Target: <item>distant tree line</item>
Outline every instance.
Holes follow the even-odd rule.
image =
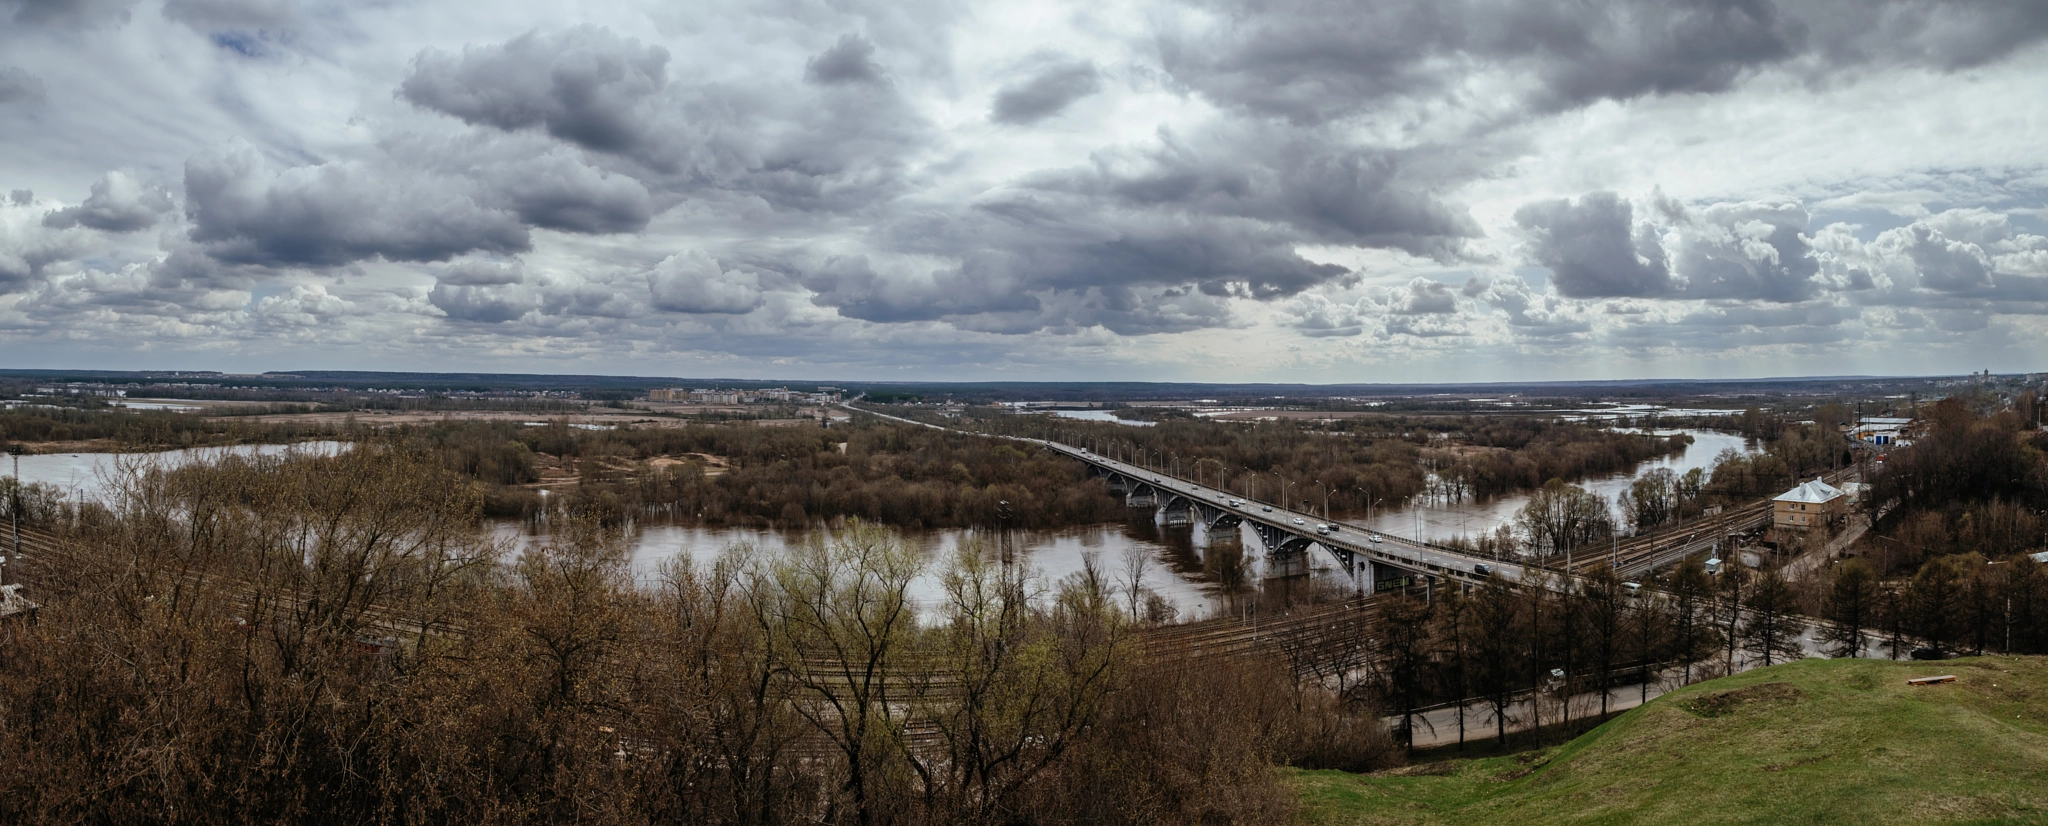
[[[21,406],[0,411],[0,450],[7,450],[19,443],[26,449],[40,442],[110,440],[127,449],[166,449],[212,445],[259,442],[280,443],[335,437],[339,430],[323,425],[290,422],[266,423],[237,420],[222,420],[169,411]]]

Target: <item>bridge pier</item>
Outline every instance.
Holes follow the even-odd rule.
[[[1306,548],[1284,548],[1269,554],[1266,560],[1265,574],[1267,578],[1285,578],[1306,576],[1309,572],[1308,556]]]
[[[1162,507],[1161,522],[1164,526],[1175,527],[1189,526],[1193,524],[1194,510],[1190,501],[1183,496],[1174,496]]]

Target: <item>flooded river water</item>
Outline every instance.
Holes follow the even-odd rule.
[[[1489,499],[1447,503],[1431,501],[1405,508],[1398,503],[1392,509],[1376,509],[1372,519],[1347,520],[1382,532],[1437,541],[1463,536],[1470,537],[1490,532],[1500,525],[1512,524],[1515,516],[1529,501],[1530,493],[1518,493]],[[1664,435],[1684,433],[1692,436],[1695,441],[1682,452],[1644,462],[1630,471],[1583,479],[1576,483],[1614,506],[1616,496],[1643,474],[1658,468],[1668,468],[1681,475],[1694,468],[1710,471],[1717,456],[1724,450],[1731,449],[1745,453],[1754,450],[1754,443],[1741,436],[1706,430],[1662,431]]]
[[[1045,586],[1079,573],[1088,555],[1121,592],[1125,555],[1141,554],[1151,561],[1142,585],[1168,601],[1184,620],[1227,611],[1232,603],[1221,583],[1240,579],[1248,587],[1299,587],[1305,582],[1345,583],[1343,572],[1327,554],[1310,553],[1305,572],[1266,584],[1267,564],[1258,541],[1246,526],[1212,536],[1202,527],[1164,526],[1137,510],[1127,522],[1048,531],[1016,531],[1011,542]],[[625,536],[633,577],[644,585],[657,582],[663,563],[685,557],[705,565],[739,543],[772,553],[806,540],[809,531],[704,526],[655,522],[638,523]],[[90,499],[103,495],[123,462],[154,461],[175,464],[227,454],[276,455],[293,450],[330,453],[344,446],[338,442],[314,442],[297,445],[252,445],[139,454],[47,454],[20,457],[23,480],[59,486]],[[1481,533],[1510,522],[1529,497],[1519,494],[1475,502],[1433,503],[1379,510],[1371,520],[1359,518],[1345,521],[1395,535],[1438,540]],[[1743,438],[1709,431],[1688,431],[1696,441],[1682,453],[1644,463],[1634,470],[1579,482],[1609,501],[1641,473],[1663,466],[1680,473],[1693,468],[1708,468],[1723,449],[1747,450]],[[928,607],[944,597],[940,578],[944,563],[964,544],[979,542],[993,554],[994,536],[970,529],[902,531],[903,539],[927,556],[927,571],[914,586],[914,599]],[[486,527],[514,550],[548,542],[546,526],[495,520]]]

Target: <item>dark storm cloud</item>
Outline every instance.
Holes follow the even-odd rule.
[[[1038,310],[1039,300],[1023,291],[1030,285],[1017,282],[1006,262],[992,253],[973,257],[959,268],[884,276],[875,270],[866,256],[834,256],[803,274],[804,285],[816,292],[816,304],[833,307],[846,317],[878,322],[929,321],[955,315]]]
[[[203,32],[277,32],[297,23],[300,17],[292,0],[165,0],[162,13],[168,18]]]
[[[443,269],[437,277],[437,283],[455,286],[499,286],[524,283],[525,277],[524,269],[517,262],[503,263],[480,261],[465,261],[452,264]]]
[[[1255,127],[1183,140],[1169,135],[1157,150],[1097,154],[1091,168],[1042,173],[1025,181],[1031,188],[1086,197],[1080,206],[1114,212],[1137,210],[1155,213],[1251,219],[1275,226],[1298,242],[1323,242],[1398,249],[1420,256],[1444,259],[1456,256],[1460,240],[1480,235],[1477,226],[1463,210],[1447,206],[1430,194],[1431,176],[1413,177],[1409,157],[1397,152],[1350,148]]]
[[[874,60],[875,46],[865,38],[854,34],[845,34],[840,37],[836,44],[808,60],[805,67],[804,80],[808,83],[820,85],[832,85],[856,83],[878,84],[885,82],[883,68]]]
[[[487,324],[494,324],[512,321],[538,309],[541,303],[539,296],[531,289],[518,286],[465,286],[442,283],[436,285],[429,294],[429,303],[445,312],[450,319]]]
[[[600,28],[584,27],[562,31],[530,33],[503,44],[466,47],[460,56],[432,50],[419,54],[400,94],[416,106],[452,115],[472,125],[511,132],[538,131],[583,148],[634,162],[626,170],[657,196],[681,193],[724,193],[796,212],[837,212],[860,208],[903,191],[905,157],[931,141],[931,127],[879,73],[872,42],[850,34],[810,62],[809,84],[766,76],[747,86],[671,83],[665,73],[668,52]],[[536,223],[583,232],[612,231],[644,222],[635,208],[609,198],[580,198],[577,214],[556,218],[552,212],[521,211]],[[625,195],[625,181],[612,181],[610,195]],[[600,204],[617,208],[594,214]]]
[[[124,172],[110,172],[92,185],[90,195],[80,205],[50,212],[44,217],[43,225],[55,228],[67,228],[80,225],[109,232],[131,232],[153,226],[161,216],[174,208],[169,195],[160,188],[141,183]]]
[[[525,251],[531,245],[527,227],[506,210],[488,208],[446,182],[350,163],[336,163],[276,170],[246,145],[195,157],[185,165],[186,210],[192,225],[189,237],[224,262],[276,266],[333,266],[375,257],[396,261],[441,261],[472,251],[505,254]]]
[[[1532,203],[1517,209],[1515,221],[1533,236],[1531,252],[1535,262],[1552,270],[1552,283],[1559,294],[1570,298],[1655,297],[1670,294],[1673,284],[1662,248],[1647,226],[1636,226],[1631,204],[1610,192],[1594,192],[1574,201],[1561,200]]]
[[[1058,114],[1071,104],[1100,90],[1101,82],[1098,71],[1090,61],[1064,61],[1041,69],[1029,77],[999,90],[994,99],[990,117],[997,122],[1019,125],[1027,125]]]
[[[1936,229],[1923,223],[1916,223],[1904,228],[1903,251],[1915,266],[1920,285],[1937,291],[1955,293],[1981,290],[1992,286],[1992,274],[1989,262],[1977,246],[1964,241],[1948,239]]]
[[[1716,204],[1696,212],[1677,214],[1680,241],[1674,253],[1674,268],[1686,282],[1678,297],[1796,302],[1813,298],[1820,286],[1814,279],[1820,268],[1810,240],[1805,236],[1811,218],[1807,210],[1795,203]]]
[[[1443,259],[1455,256],[1463,239],[1479,234],[1470,217],[1431,198],[1421,181],[1409,180],[1400,155],[1335,148],[1256,128],[1221,130],[1187,139],[1166,135],[1157,149],[1097,153],[1092,166],[1034,174],[977,200],[972,210],[910,214],[890,224],[880,240],[888,250],[958,259],[958,267],[909,271],[853,259],[807,269],[802,282],[816,293],[816,302],[853,318],[880,322],[942,320],[967,328],[1019,333],[1100,325],[1117,332],[1176,331],[1229,323],[1226,298],[1275,300],[1352,275],[1346,267],[1308,261],[1296,249],[1306,243],[1336,243],[1392,248]]]
[[[430,49],[416,57],[412,73],[401,83],[400,94],[415,105],[449,114],[466,122],[511,131],[538,127],[558,138],[598,151],[627,154],[644,140],[645,110],[665,85],[669,52],[658,46],[645,46],[601,28],[585,26],[549,33],[532,32],[502,44],[465,48],[460,56]]]
[[[45,86],[40,78],[18,67],[5,66],[0,68],[0,104],[16,103],[21,104],[38,104],[46,102]]]
[[[2034,0],[1892,0],[1875,4],[1866,0],[1809,0],[1797,4],[1818,60],[1839,65],[1906,61],[1945,70],[1960,70],[1988,64],[2048,37],[2048,5]]]
[[[1625,100],[1646,95],[1725,91],[1752,71],[1776,65],[1816,73],[1869,62],[1915,62],[1947,70],[1988,62],[2048,36],[2048,5],[2020,0],[1986,3],[1946,3],[1927,0],[1686,0],[1669,3],[1641,3],[1630,0],[1400,0],[1368,4],[1320,0],[1276,4],[1251,0],[1193,3],[1216,21],[1166,33],[1160,40],[1162,64],[1177,82],[1223,104],[1309,123],[1371,111],[1392,98],[1430,98],[1451,91],[1468,76],[1450,67],[1499,71],[1532,82],[1522,103],[1536,110],[1555,111],[1602,99]]]
[[[630,233],[644,228],[653,214],[652,199],[643,184],[628,176],[603,172],[562,155],[551,155],[534,163],[514,166],[492,186],[506,198],[523,221],[534,226],[586,234]]]
[[[0,0],[0,19],[8,19],[19,25],[85,27],[126,22],[136,0]]]

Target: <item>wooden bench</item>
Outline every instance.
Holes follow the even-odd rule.
[[[1958,678],[1954,675],[1941,675],[1939,676],[1934,676],[1915,678],[1911,678],[1907,680],[1908,684],[1914,686],[1931,685],[1952,682]]]

